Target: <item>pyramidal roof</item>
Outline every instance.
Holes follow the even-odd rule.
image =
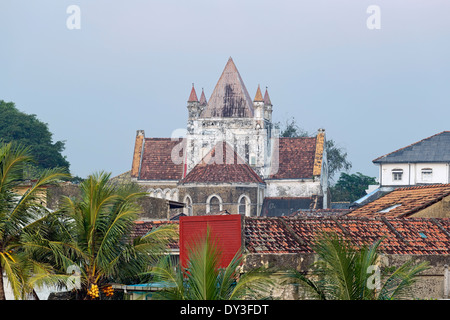
[[[231,57],[230,57],[220,77],[204,110],[200,116],[206,118],[217,117],[224,118],[229,117],[234,118],[253,117],[253,103],[241,77]]]

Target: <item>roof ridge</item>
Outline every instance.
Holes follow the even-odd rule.
[[[374,162],[381,160],[381,159],[398,152],[411,147],[417,144],[430,139],[436,136],[440,135],[444,133],[450,133],[450,131],[443,131],[428,137],[420,140],[404,147],[400,148],[396,150],[381,156],[371,161]]]

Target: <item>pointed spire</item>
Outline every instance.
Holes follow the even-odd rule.
[[[200,99],[200,106],[205,106],[207,105],[207,101],[205,96],[203,88],[202,87],[202,91]]]
[[[269,96],[267,86],[266,89],[264,96],[264,104],[267,105],[272,105],[271,101]]]
[[[230,57],[212,93],[207,105],[201,115],[206,118],[214,117],[227,118],[242,118],[253,117],[253,103],[241,77],[231,57]]]
[[[194,86],[194,82],[192,85],[192,89],[189,97],[188,102],[198,102],[198,100],[196,92]]]
[[[254,100],[254,102],[262,102],[264,101],[262,95],[260,88],[260,87],[259,83],[258,86],[256,94]]]

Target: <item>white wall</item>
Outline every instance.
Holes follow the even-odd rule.
[[[449,165],[446,163],[401,163],[397,164],[380,164],[380,182],[382,186],[386,186],[428,184],[449,183]],[[424,181],[422,178],[422,169],[431,167],[432,171],[432,176],[430,181]],[[392,171],[394,169],[403,169],[403,176],[401,181],[394,181]]]
[[[313,195],[322,195],[322,188],[321,184],[319,180],[315,181],[289,180],[266,180],[266,190],[265,197],[309,197]]]

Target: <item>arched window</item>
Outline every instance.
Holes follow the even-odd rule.
[[[433,172],[432,168],[423,168],[421,171],[421,175],[423,183],[424,182],[431,182],[432,180],[432,176]]]
[[[238,202],[238,213],[242,215],[249,216],[250,216],[250,199],[245,195],[241,195]]]
[[[215,195],[211,195],[207,200],[207,213],[211,213],[218,212],[222,210],[222,201],[219,196]]]
[[[189,216],[192,216],[193,214],[192,200],[190,196],[188,195],[186,195],[184,202],[186,205],[186,209],[185,213]]]

